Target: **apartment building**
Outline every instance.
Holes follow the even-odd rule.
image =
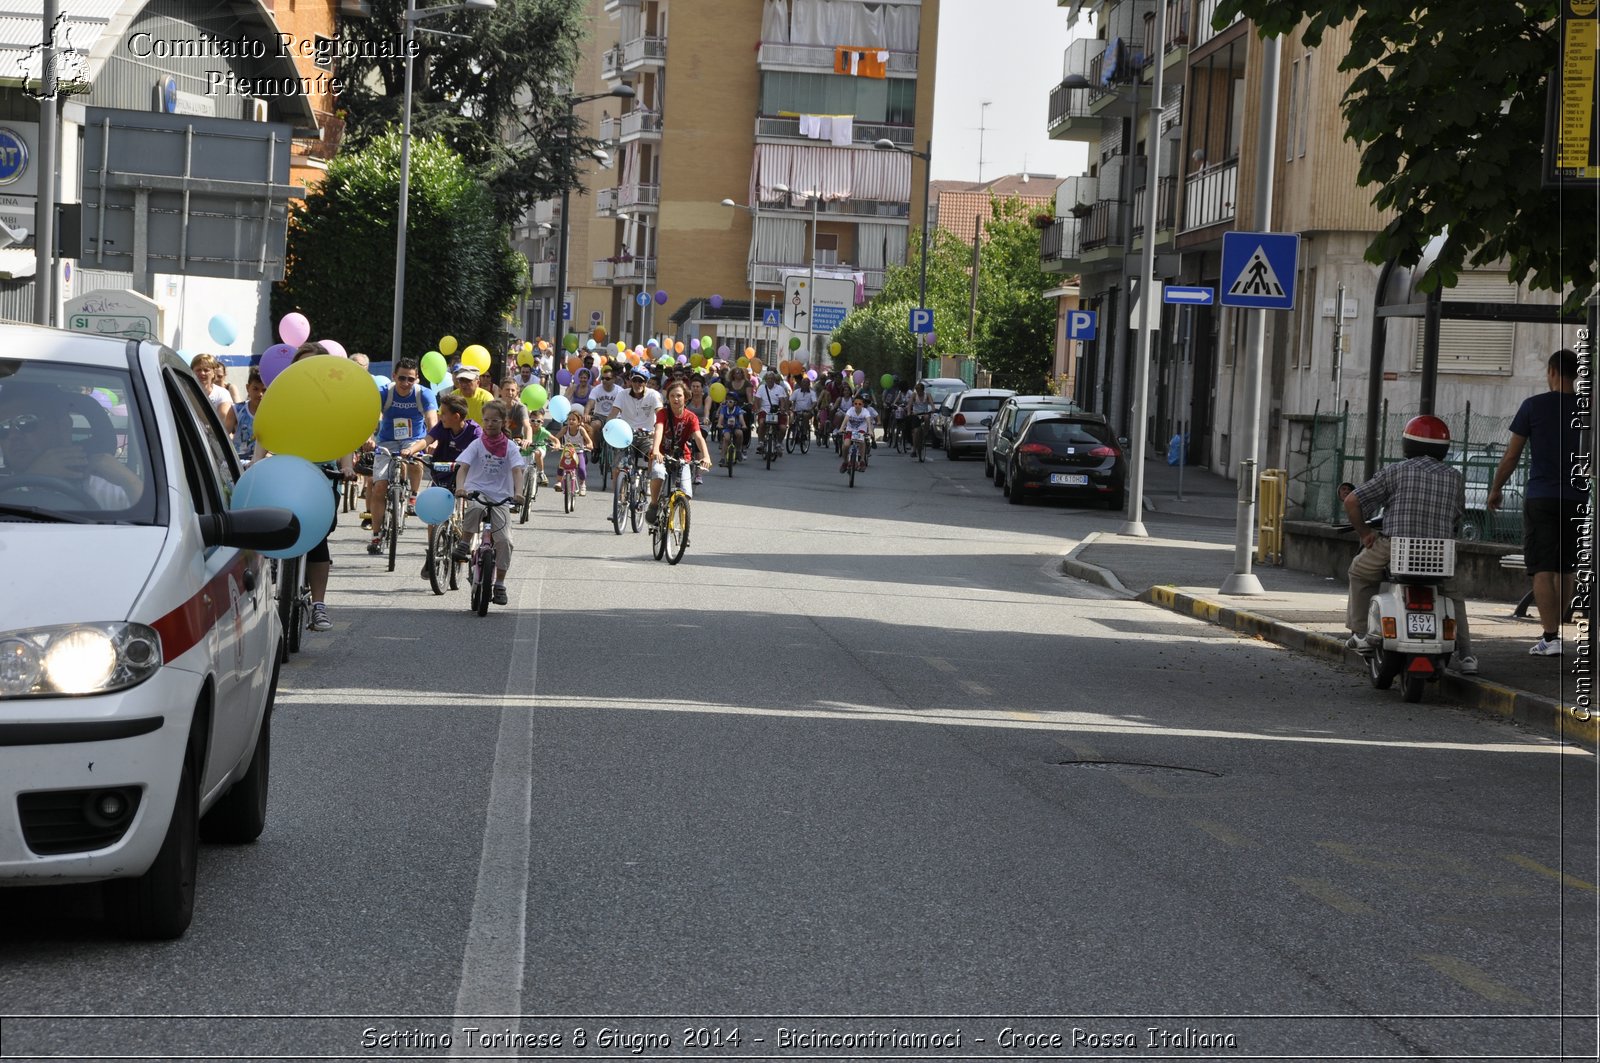
[[[1083,305],[1099,313],[1098,337],[1085,345],[1074,393],[1088,407],[1106,412],[1125,434],[1130,424],[1136,331],[1128,327],[1127,287],[1140,268],[1146,138],[1160,136],[1156,280],[1221,289],[1221,238],[1229,230],[1300,233],[1293,310],[1267,312],[1260,449],[1263,467],[1303,468],[1319,423],[1346,410],[1364,417],[1379,266],[1365,260],[1366,246],[1389,219],[1371,205],[1372,189],[1357,185],[1359,150],[1345,139],[1340,102],[1352,76],[1337,69],[1349,42],[1348,27],[1329,31],[1317,50],[1304,47],[1298,30],[1282,39],[1276,125],[1269,148],[1258,133],[1264,46],[1244,19],[1214,30],[1215,0],[1057,0],[1076,18],[1090,19],[1094,37],[1071,42],[1065,50],[1062,82],[1050,94],[1050,136],[1090,144],[1090,169],[1058,186],[1056,223],[1045,233],[1041,264],[1049,271],[1079,278]],[[1190,461],[1233,477],[1240,454],[1252,311],[1213,306],[1165,306],[1152,347],[1147,434],[1153,445],[1186,427]],[[1459,422],[1469,407],[1479,423],[1500,427],[1526,395],[1543,389],[1543,362],[1553,348],[1573,341],[1559,326],[1527,323],[1444,321],[1434,410]],[[1422,387],[1422,322],[1391,317],[1383,349],[1382,391],[1391,419],[1417,411]],[[1532,293],[1509,281],[1502,269],[1465,272],[1447,299],[1529,303],[1556,302],[1549,293]],[[1255,172],[1262,149],[1275,152],[1271,218],[1256,217]],[[1158,58],[1166,85],[1154,130],[1147,95]],[[1408,271],[1398,272],[1388,302],[1420,302]],[[1155,41],[1155,3],[1165,4],[1166,36]]]
[[[587,52],[578,94],[629,85],[632,99],[609,98],[589,129],[606,143],[612,167],[591,172],[588,196],[573,199],[574,235],[582,212],[591,226],[581,254],[575,238],[569,258],[569,291],[580,305],[573,324],[582,333],[598,320],[612,336],[642,341],[649,335],[688,338],[711,334],[734,346],[754,345],[765,351],[788,342],[789,331],[762,325],[764,309],[781,307],[786,277],[810,273],[851,282],[860,301],[882,287],[885,266],[905,261],[913,216],[922,211],[923,163],[906,152],[926,148],[931,128],[938,0],[765,0],[595,0],[599,15]],[[553,286],[535,294],[554,306]],[[827,336],[815,333],[813,351],[822,350]],[[573,289],[580,276],[593,288]]]

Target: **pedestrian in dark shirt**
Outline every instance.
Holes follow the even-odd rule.
[[[1589,517],[1587,416],[1578,410],[1575,392],[1578,364],[1576,353],[1563,348],[1551,355],[1547,363],[1548,392],[1525,399],[1512,421],[1510,441],[1493,477],[1485,504],[1491,512],[1501,505],[1503,487],[1517,466],[1525,444],[1532,443],[1530,466],[1524,497],[1524,562],[1532,579],[1535,602],[1543,633],[1529,655],[1559,657],[1563,653],[1560,631],[1566,603],[1572,602],[1580,527]]]

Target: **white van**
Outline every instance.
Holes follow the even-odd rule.
[[[126,932],[137,937],[178,937],[191,921],[199,839],[243,843],[257,838],[265,823],[272,710],[281,638],[270,562],[255,551],[290,546],[299,525],[287,509],[228,510],[240,468],[222,427],[188,367],[169,349],[150,343],[0,322],[0,886],[105,880],[106,913]]]

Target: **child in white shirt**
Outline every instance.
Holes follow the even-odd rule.
[[[526,462],[520,450],[504,431],[508,414],[507,405],[501,400],[494,400],[483,406],[481,427],[484,433],[457,458],[455,494],[460,498],[474,492],[496,502],[521,497]],[[508,599],[504,582],[509,566],[512,550],[509,532],[509,507],[497,506],[491,512],[491,528],[495,549],[497,570],[492,592],[494,604],[506,604]],[[487,507],[473,499],[464,508],[463,527],[475,536]],[[464,544],[458,549],[457,560],[465,560],[473,548]]]

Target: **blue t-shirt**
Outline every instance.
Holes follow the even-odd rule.
[[[1528,440],[1531,448],[1530,470],[1524,497],[1580,501],[1589,494],[1588,478],[1573,475],[1573,466],[1578,463],[1587,468],[1588,458],[1580,430],[1575,425],[1578,413],[1575,394],[1549,391],[1525,399],[1511,423],[1511,432]]]
[[[379,443],[411,443],[424,435],[427,429],[424,414],[437,411],[437,403],[433,395],[425,389],[414,386],[410,395],[402,397],[391,385],[380,388],[380,419],[376,438]]]

